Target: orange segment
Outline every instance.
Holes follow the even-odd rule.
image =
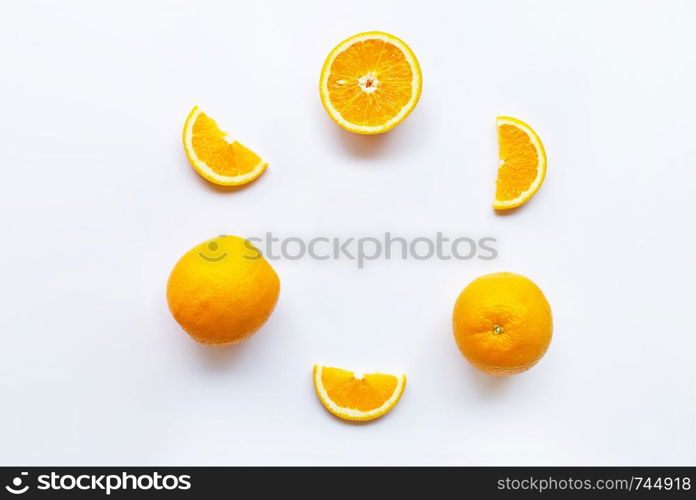
[[[418,102],[422,87],[422,76],[417,59],[408,46],[401,40],[389,34],[380,32],[369,32],[356,35],[342,42],[328,56],[323,67],[320,80],[320,92],[323,105],[332,119],[341,126],[349,131],[364,134],[375,134],[388,131],[406,118]]]
[[[184,128],[183,140],[185,150],[191,164],[198,173],[209,181],[221,185],[240,185],[245,184],[255,179],[265,171],[267,164],[255,153],[237,141],[230,138],[230,136],[219,128],[216,122],[205,114],[196,105],[188,116]]]
[[[509,117],[497,117],[497,123],[500,165],[498,171],[495,199],[493,205],[495,209],[500,210],[518,207],[528,201],[538,190],[543,182],[546,172],[546,157],[542,142],[538,136],[530,126],[518,119]]]
[[[314,384],[316,392],[323,405],[332,413],[337,416],[349,420],[372,420],[385,414],[393,408],[400,398],[405,387],[406,379],[405,375],[394,375],[375,373],[357,376],[352,372],[347,370],[319,365],[314,365]]]

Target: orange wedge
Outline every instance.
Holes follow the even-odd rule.
[[[231,137],[219,128],[216,122],[195,106],[189,114],[184,125],[183,138],[184,147],[188,158],[192,166],[202,177],[218,185],[233,186],[246,184],[260,176],[266,169],[268,165],[255,153]]]
[[[508,117],[497,117],[497,125],[500,163],[498,173],[495,198],[493,208],[497,210],[511,209],[520,206],[528,201],[538,191],[546,175],[547,161],[543,145],[539,137],[531,127],[519,119]]]
[[[416,56],[404,42],[395,36],[381,32],[367,32],[355,35],[343,41],[331,51],[323,66],[320,79],[320,93],[322,102],[327,112],[336,123],[348,131],[363,134],[378,134],[388,131],[405,119],[416,106],[422,90],[422,75]]]
[[[359,376],[350,371],[337,368],[315,365],[313,374],[315,391],[320,400],[329,412],[343,419],[355,421],[366,421],[375,419],[389,412],[398,402],[403,392],[406,382],[406,376],[375,373]]]

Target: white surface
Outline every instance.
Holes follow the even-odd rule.
[[[9,464],[690,464],[696,462],[694,235],[696,39],[693,2],[455,2],[353,1],[330,10],[327,2],[5,2],[0,18],[2,121],[0,304],[0,463]],[[216,234],[262,235],[268,230],[280,236],[378,236],[387,231],[406,236],[444,234],[498,237],[499,258],[494,261],[377,261],[358,271],[352,261],[275,261],[283,288],[276,312],[259,334],[238,347],[216,349],[200,346],[183,333],[168,313],[163,290],[169,271],[184,250]],[[531,372],[503,381],[476,373],[458,353],[450,329],[451,308],[460,289],[479,274],[508,269],[531,276],[546,293],[555,314],[554,340],[545,358]],[[323,112],[316,89],[320,68],[330,49],[348,35],[373,28],[391,32],[408,41],[424,71],[424,92],[415,113],[386,137],[358,137],[339,130]],[[269,170],[250,187],[231,193],[213,188],[188,167],[180,137],[184,117],[197,103],[270,162]],[[313,394],[310,369],[315,361],[364,370],[404,370],[410,378],[403,398],[391,415],[367,425],[349,425],[329,416]],[[511,216],[496,216],[490,208],[497,158],[494,119],[499,114],[521,117],[537,128],[550,158],[548,179],[533,201]]]

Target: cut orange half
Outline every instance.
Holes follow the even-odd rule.
[[[323,405],[333,414],[344,419],[356,421],[364,421],[376,419],[390,411],[400,399],[406,384],[406,376],[375,373],[359,376],[347,370],[319,365],[315,365],[313,374],[315,391]]]
[[[395,36],[381,32],[367,32],[355,35],[342,42],[331,51],[323,66],[320,79],[320,93],[322,102],[328,114],[339,125],[349,131],[362,134],[379,134],[392,129],[407,117],[417,104],[422,90],[422,75],[416,56],[404,42]]]
[[[231,137],[219,128],[216,122],[195,106],[189,114],[184,125],[183,138],[184,147],[188,158],[192,166],[202,177],[218,185],[234,186],[248,183],[260,176],[268,166],[258,155]]]
[[[540,188],[546,175],[547,161],[545,151],[541,140],[531,127],[519,119],[508,117],[497,117],[497,125],[499,148],[499,165],[493,209],[502,210],[514,208],[526,203]]]

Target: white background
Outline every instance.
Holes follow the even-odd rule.
[[[694,2],[410,1],[293,2],[3,2],[0,14],[1,97],[0,272],[0,463],[9,464],[692,464],[696,461],[694,236],[696,40]],[[377,260],[359,271],[353,261],[274,260],[283,285],[278,306],[265,328],[240,346],[209,348],[192,341],[169,316],[164,285],[175,261],[193,245],[221,233],[257,237],[268,231],[282,237],[434,236],[497,237],[497,261]],[[424,75],[423,97],[412,115],[395,130],[381,137],[353,136],[334,125],[321,107],[317,87],[321,65],[332,46],[354,33],[377,29],[400,35],[418,55]],[[553,308],[555,327],[550,351],[533,370],[507,380],[477,373],[458,352],[451,333],[451,308],[460,290],[474,277],[503,269],[528,275],[544,290]],[[314,396],[310,373],[315,361],[356,370],[402,370],[410,377],[404,396],[392,414],[367,425],[352,425],[329,416]],[[181,125],[194,103],[270,162],[269,171],[248,187],[234,191],[215,188],[190,169],[181,146]],[[546,145],[550,166],[544,186],[531,202],[510,216],[496,215],[491,209],[497,163],[496,115],[518,116],[534,126]]]

